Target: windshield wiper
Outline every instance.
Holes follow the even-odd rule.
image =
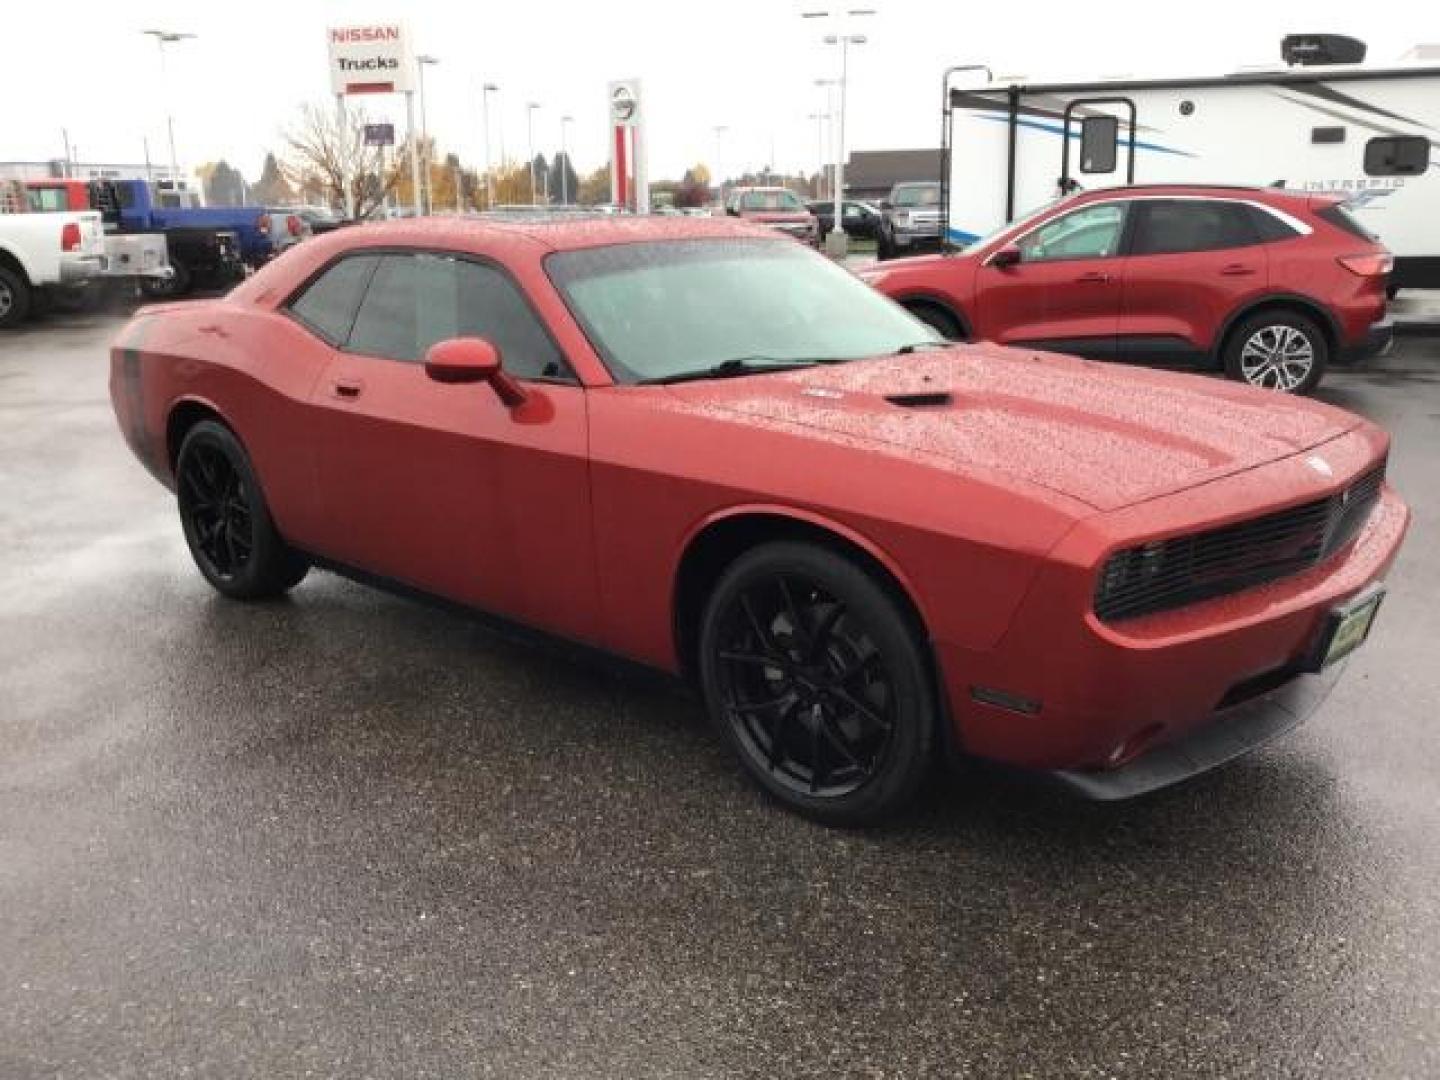
[[[908,343],[897,348],[891,355],[909,355],[927,349],[942,349],[947,348],[953,343],[946,341],[927,340],[919,342]]]
[[[783,360],[766,356],[749,356],[729,359],[706,368],[639,380],[641,385],[667,384],[716,378],[725,378],[813,366],[818,361],[810,360]]]

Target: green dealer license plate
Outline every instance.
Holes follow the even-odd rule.
[[[1367,638],[1385,594],[1383,586],[1377,584],[1343,605],[1337,607],[1330,612],[1322,635],[1318,666],[1322,668],[1339,661],[1357,649]]]

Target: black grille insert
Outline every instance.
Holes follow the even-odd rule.
[[[1331,496],[1254,519],[1201,533],[1152,542],[1118,552],[1107,561],[1096,586],[1095,607],[1099,618],[1114,621],[1174,608],[1277,580],[1314,567],[1353,541],[1378,501],[1385,474],[1384,462]]]

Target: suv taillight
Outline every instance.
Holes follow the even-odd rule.
[[[62,230],[62,251],[69,252],[80,250],[82,243],[81,230],[78,222],[72,221],[64,223]]]
[[[286,221],[287,230],[289,234],[294,237],[300,237],[302,230],[301,221],[299,217],[295,215],[288,215]]]
[[[272,224],[270,215],[266,214],[261,214],[257,219],[257,228],[261,233],[268,234]]]
[[[1393,267],[1393,257],[1388,253],[1368,253],[1338,257],[1338,263],[1351,272],[1362,277],[1382,277],[1388,275]]]

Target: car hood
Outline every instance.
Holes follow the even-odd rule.
[[[741,215],[742,219],[760,223],[804,223],[809,221],[812,216],[808,211],[744,211]]]
[[[794,430],[797,425],[820,438],[953,461],[958,470],[1004,474],[1070,497],[1098,510],[1113,510],[1201,484],[1310,449],[1360,425],[1358,417],[1321,403],[1195,376],[1125,368],[1025,350],[979,345],[762,375],[672,385],[669,389],[692,406]]]

